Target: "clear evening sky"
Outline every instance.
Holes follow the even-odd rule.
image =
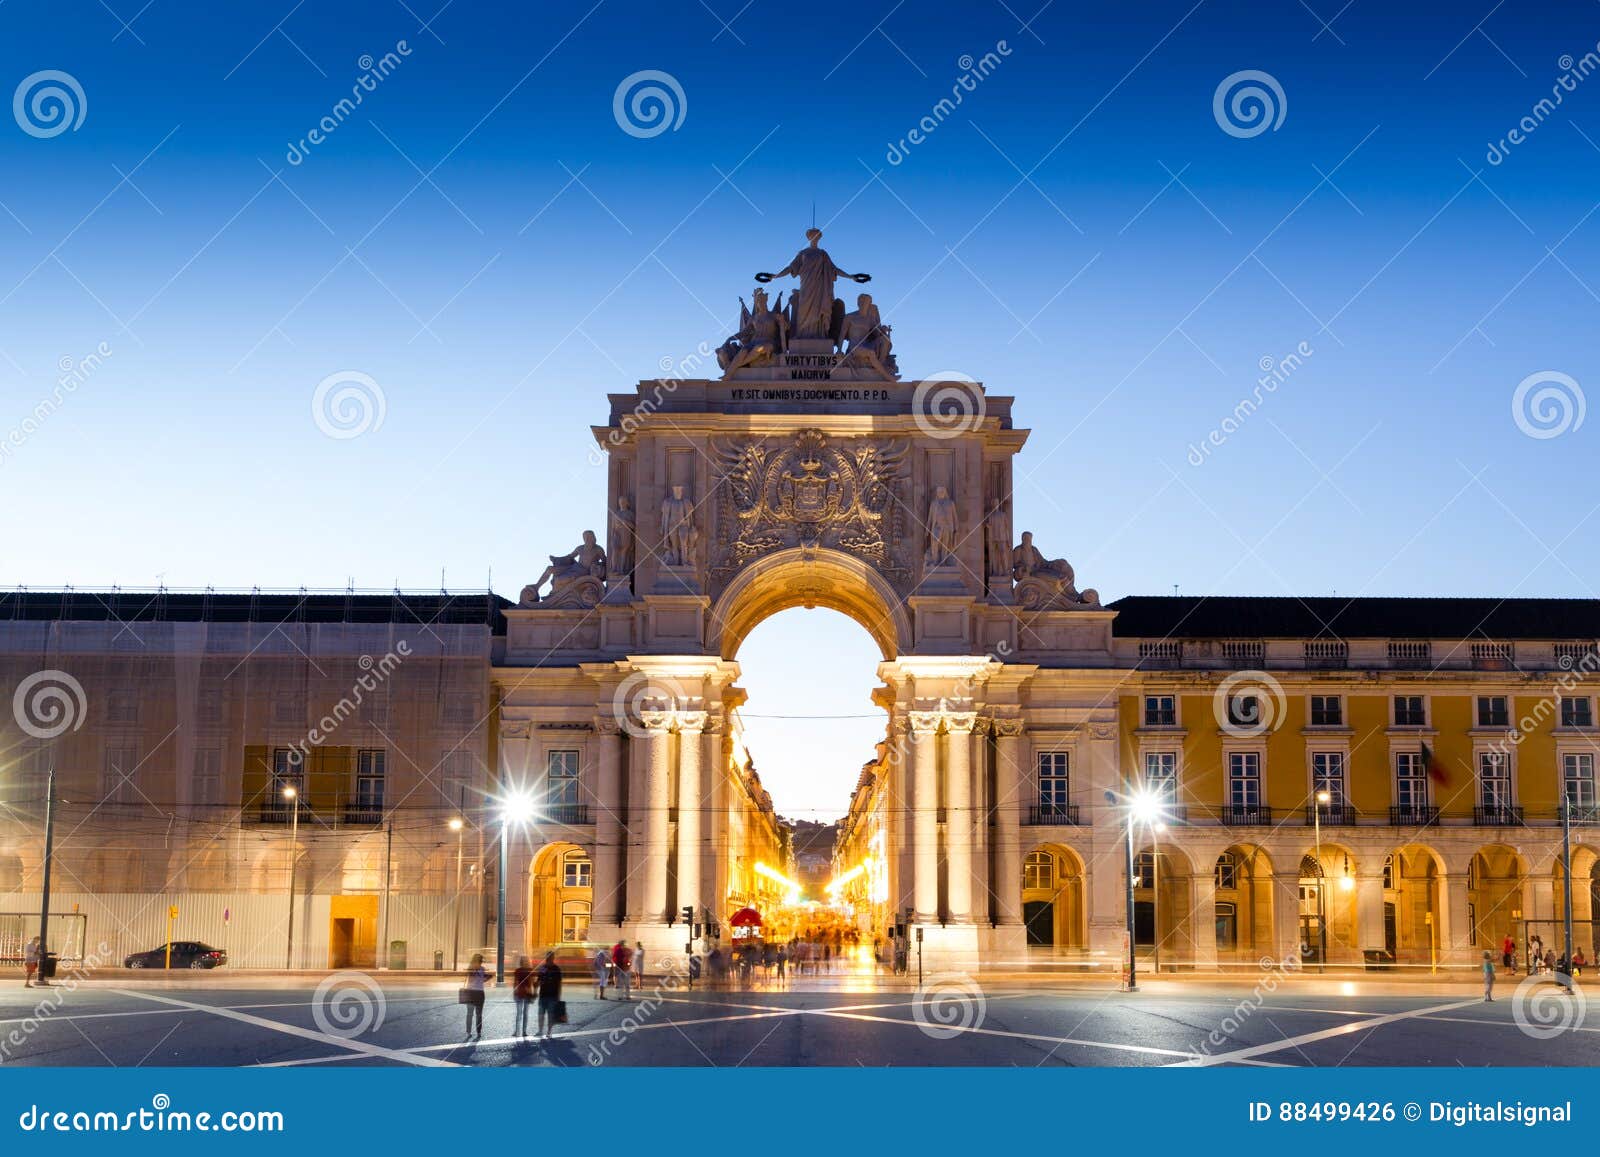
[[[21,94],[0,125],[0,466],[10,553],[0,581],[36,586],[438,587],[516,592],[587,527],[603,530],[605,476],[589,455],[606,396],[731,333],[753,272],[787,262],[814,213],[839,264],[868,273],[907,378],[955,370],[1016,398],[1016,420],[1034,431],[1018,467],[1017,523],[1110,600],[1128,593],[1595,595],[1598,418],[1579,425],[1576,407],[1598,381],[1600,141],[1598,6],[1374,3],[906,3],[521,5],[413,0],[327,5],[15,0],[0,7],[0,96],[44,70],[66,73],[81,90],[82,122],[61,132]],[[876,656],[864,632],[834,615],[792,612],[762,627],[745,652],[752,745],[782,812],[837,814],[881,724],[876,720],[773,722],[759,714],[862,714]],[[329,438],[311,416],[317,383],[346,370],[370,376],[384,396],[383,424],[352,438]],[[623,131],[612,106],[625,76],[666,72],[683,92],[681,125],[652,136]],[[1213,100],[1225,77],[1265,72],[1282,93],[1274,128],[1221,124]],[[1271,363],[1310,350],[1243,421],[1223,427]],[[97,366],[40,421],[24,422],[101,343]],[[1529,417],[1540,389],[1518,384],[1548,370],[1570,408]]]

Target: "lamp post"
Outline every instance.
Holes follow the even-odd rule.
[[[456,833],[457,841],[456,863],[454,884],[452,958],[452,971],[459,971],[459,908],[461,896],[461,875],[463,855],[464,820],[460,817],[452,817],[448,822],[449,829]]]
[[[295,879],[297,861],[298,791],[292,783],[282,789],[283,798],[288,801],[291,811],[291,837],[289,853],[288,922],[286,952],[286,969],[292,969],[294,928],[293,923],[294,919]]]
[[[1317,872],[1316,882],[1319,943],[1319,954],[1318,959],[1319,973],[1325,973],[1326,939],[1326,921],[1324,891],[1324,883],[1326,876],[1324,869],[1320,836],[1320,814],[1322,807],[1331,802],[1331,794],[1326,788],[1315,792],[1313,812],[1314,817]]]
[[[509,831],[513,823],[524,824],[534,816],[534,809],[531,798],[523,792],[515,792],[502,799],[500,808],[499,869],[497,875],[497,935],[496,984],[503,984],[505,978],[507,885]]]
[[[1563,987],[1570,996],[1573,992],[1572,966],[1573,944],[1573,883],[1571,871],[1571,821],[1572,797],[1567,787],[1563,784],[1562,805],[1562,853],[1564,948],[1567,971],[1562,978]]]
[[[1134,823],[1141,818],[1148,822],[1160,815],[1160,801],[1154,794],[1141,790],[1128,798],[1125,840],[1127,962],[1128,979],[1125,991],[1138,992],[1136,967],[1135,920]],[[1107,803],[1116,806],[1117,794],[1107,789],[1104,793]]]

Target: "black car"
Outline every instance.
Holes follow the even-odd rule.
[[[171,968],[208,969],[218,967],[228,962],[226,952],[196,941],[174,941],[171,945]],[[124,958],[124,967],[129,969],[148,968],[163,968],[167,966],[167,946],[163,944],[149,951],[131,954]]]

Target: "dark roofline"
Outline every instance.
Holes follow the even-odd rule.
[[[238,592],[151,589],[78,590],[69,588],[60,591],[0,590],[0,621],[216,622],[221,623],[363,623],[487,625],[495,636],[505,634],[504,609],[516,605],[492,592],[465,594],[442,592],[358,593],[354,591]]]
[[[1143,596],[1126,596],[1107,605],[1118,613],[1112,631],[1119,638],[1390,638],[1600,640],[1600,599],[1558,598],[1433,597]]]

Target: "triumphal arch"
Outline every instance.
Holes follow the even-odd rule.
[[[590,939],[626,938],[682,953],[682,908],[715,925],[734,909],[775,895],[771,870],[782,836],[732,715],[743,699],[736,659],[742,639],[767,616],[792,607],[830,607],[860,622],[881,648],[879,703],[890,719],[874,784],[882,801],[864,875],[883,919],[910,917],[925,929],[924,951],[967,960],[1022,947],[1017,809],[994,806],[1018,796],[1018,740],[1033,712],[1055,727],[1089,728],[1108,787],[1115,772],[1115,706],[1105,687],[1083,679],[1024,709],[1023,690],[1043,666],[1106,667],[1112,616],[1062,559],[1049,557],[1012,527],[1013,462],[1029,435],[1013,421],[1013,400],[957,373],[903,381],[888,325],[867,292],[845,304],[841,283],[868,277],[842,272],[811,230],[807,245],[780,274],[760,273],[736,333],[704,361],[705,375],[649,379],[610,397],[608,417],[592,433],[608,469],[608,508],[570,553],[557,555],[508,616],[505,649],[497,664],[502,774],[541,782],[575,758],[590,780],[573,794],[564,840],[592,860]],[[533,905],[558,865],[522,864]],[[525,937],[534,944],[551,932],[549,913]]]

